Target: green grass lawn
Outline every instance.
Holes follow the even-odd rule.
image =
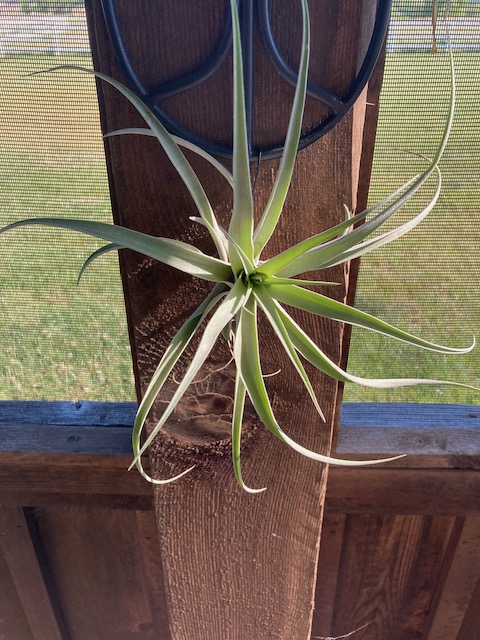
[[[25,228],[0,239],[0,291],[2,348],[0,354],[0,399],[49,399],[134,400],[134,389],[123,298],[117,260],[113,254],[106,256],[86,273],[80,285],[76,285],[77,274],[86,257],[100,245],[94,239],[43,228]],[[46,215],[69,216],[112,221],[102,140],[99,126],[95,87],[91,77],[64,73],[25,78],[25,73],[67,62],[90,66],[89,57],[25,56],[5,59],[0,65],[0,141],[0,213],[2,225],[19,218]]]
[[[432,213],[415,231],[381,251],[366,256],[362,263],[356,301],[358,307],[424,337],[454,346],[470,344],[473,335],[480,337],[479,284],[480,259],[478,250],[480,214],[478,206],[480,190],[480,113],[478,109],[480,90],[476,81],[480,70],[480,53],[456,53],[458,100],[454,131],[442,163],[444,187],[440,201]],[[422,165],[398,149],[431,154],[438,139],[446,110],[449,84],[445,56],[428,54],[396,54],[389,55],[386,70],[372,183],[370,194],[372,202],[378,200]],[[404,376],[450,379],[480,385],[480,349],[466,356],[445,356],[411,348],[397,341],[388,341],[377,335],[354,330],[349,359],[350,372],[377,377]],[[351,401],[397,401],[478,403],[475,392],[452,387],[421,387],[414,389],[383,391],[347,385],[345,399]]]
[[[134,400],[134,391],[122,293],[115,255],[111,254],[98,261],[77,288],[76,273],[89,253],[99,246],[93,239],[48,229],[33,228],[16,231],[0,240],[0,302],[1,306],[0,399],[59,399]],[[478,276],[480,145],[479,89],[475,85],[480,69],[479,53],[458,54],[460,101],[452,143],[444,161],[445,187],[440,204],[421,228],[400,242],[363,260],[356,306],[430,339],[454,345],[467,345],[475,333],[479,335]],[[54,215],[111,220],[103,150],[98,121],[93,79],[75,73],[23,78],[26,73],[64,62],[89,64],[88,57],[77,56],[66,59],[38,56],[9,57],[0,62],[0,224],[29,216]],[[439,56],[395,53],[389,57],[372,187],[372,200],[380,198],[415,173],[421,164],[396,148],[430,154],[440,133],[446,107],[447,81],[428,80],[446,72],[445,59]],[[440,377],[479,384],[480,352],[458,358],[434,355],[360,331],[354,331],[349,362],[351,371],[360,375]],[[347,387],[346,400],[431,402],[477,402],[475,394],[445,387],[389,392]]]

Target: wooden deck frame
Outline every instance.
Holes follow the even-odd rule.
[[[329,473],[312,639],[337,635],[369,623],[360,611],[372,616],[372,624],[357,634],[359,638],[406,640],[410,637],[409,612],[427,592],[431,601],[421,617],[421,640],[477,640],[480,597],[480,440],[478,436],[480,413],[474,405],[344,404],[337,453],[358,458],[398,453],[401,447],[409,456],[392,464],[354,469],[332,467]],[[4,616],[0,629],[14,637],[23,627],[33,629],[31,637],[21,631],[26,640],[86,638],[84,628],[78,629],[63,611],[58,590],[59,566],[49,568],[51,549],[45,550],[35,524],[37,516],[55,522],[63,514],[100,528],[110,521],[130,522],[133,517],[136,534],[147,529],[155,537],[154,503],[151,487],[134,472],[126,472],[131,458],[130,440],[135,403],[0,402],[0,548],[25,620]],[[374,544],[362,549],[367,554],[380,547],[387,554],[382,560],[395,573],[396,556],[390,552],[393,543],[415,550],[421,544],[421,554],[436,557],[437,568],[417,562],[414,575],[422,591],[402,595],[400,609],[379,619],[371,603],[378,607],[378,590],[385,590],[385,576],[378,576],[375,588],[353,583],[350,574],[360,555],[350,550],[375,530],[379,536]],[[153,555],[140,582],[133,580],[136,596],[143,604],[135,606],[155,620],[155,635],[146,622],[138,638],[171,640],[161,599],[148,608],[144,585],[150,583],[161,592],[161,567],[155,563],[155,541],[148,553]],[[106,629],[95,628],[98,639],[108,638],[116,623],[106,615]],[[119,589],[127,589],[132,578],[126,578]],[[131,635],[116,631],[119,640]],[[345,606],[346,590],[349,594],[349,607]]]
[[[361,459],[406,453],[406,458],[378,466],[349,469],[331,466],[327,496],[328,509],[333,513],[379,513],[480,515],[480,412],[477,407],[468,405],[447,405],[379,403],[344,403],[337,447],[337,455]],[[131,432],[136,403],[108,403],[26,402],[2,401],[0,407],[0,505],[75,504],[140,509],[152,509],[151,487],[134,472],[126,473],[131,460]]]

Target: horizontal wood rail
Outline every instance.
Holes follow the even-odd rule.
[[[336,456],[363,460],[406,453],[404,458],[385,464],[355,468],[331,467],[327,495],[328,511],[339,513],[421,513],[467,515],[480,514],[480,408],[468,405],[396,404],[392,403],[344,403]],[[0,405],[0,505],[60,504],[108,505],[113,508],[152,509],[151,487],[134,472],[126,473],[131,460],[131,431],[136,408],[135,403],[3,401]]]
[[[131,431],[136,409],[135,403],[5,402],[0,402],[0,567],[6,580],[0,599],[0,636],[30,640],[66,640],[111,639],[171,640],[164,585],[163,566],[159,558],[152,487],[135,472],[126,472],[131,460]],[[330,467],[311,638],[341,637],[357,628],[359,640],[405,640],[415,637],[424,640],[477,640],[480,597],[480,410],[472,405],[443,405],[344,403],[336,455],[362,459],[406,453],[406,457],[374,467],[348,468]],[[277,543],[274,529],[271,544]],[[114,567],[115,579],[109,577]]]

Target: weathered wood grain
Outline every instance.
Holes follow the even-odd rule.
[[[73,455],[77,454],[99,456],[131,456],[131,435],[136,409],[136,403],[93,402],[27,401],[0,401],[0,452],[17,452]]]
[[[163,582],[161,565],[158,558],[158,548],[154,512],[138,512],[104,508],[100,509],[69,507],[35,509],[32,513],[44,551],[47,557],[53,585],[64,615],[69,640],[170,640],[167,621],[164,616],[164,608],[158,604],[163,602]]]
[[[455,405],[399,403],[342,403],[341,422],[338,431],[337,453],[343,455],[380,455],[407,454],[406,458],[395,464],[403,467],[444,467],[477,468],[480,454],[480,411],[476,405]],[[137,403],[81,402],[0,401],[0,451],[54,454],[74,454],[125,457],[131,456],[131,432]]]
[[[152,505],[152,488],[135,472],[127,472],[132,457],[51,454],[0,452],[0,505],[18,505],[27,506],[43,504],[70,504],[98,506],[132,509],[150,509]]]
[[[29,624],[23,608],[22,603],[18,596],[13,579],[8,567],[2,546],[0,544],[0,638],[10,639],[11,638],[20,638],[23,640],[34,640]]]
[[[66,630],[62,614],[47,587],[48,579],[34,545],[31,534],[24,512],[21,508],[2,508],[0,510],[0,547],[13,582],[25,616],[28,622],[30,637],[34,640],[67,640]]]
[[[132,427],[135,416],[137,404],[133,402],[112,402],[90,401],[25,401],[3,400],[0,403],[0,425],[28,424],[43,425],[77,426],[75,425],[106,427]]]
[[[342,547],[342,556],[335,602],[335,613],[330,635],[335,636],[348,633],[365,625],[356,635],[360,640],[413,640],[420,638],[430,606],[455,521],[453,517],[397,516],[366,516],[347,517]]]
[[[478,515],[480,507],[480,472],[476,470],[462,469],[413,469],[387,468],[341,469],[332,467],[330,471],[328,501],[329,510],[336,513],[410,514]]]
[[[342,559],[342,547],[346,518],[345,514],[330,513],[327,502],[322,527],[322,532],[316,582],[315,601],[312,624],[311,639],[327,638],[330,634],[335,613],[340,564]]]
[[[339,456],[368,458],[368,454],[376,456],[405,454],[406,457],[389,464],[388,466],[419,468],[480,468],[480,412],[478,407],[473,405],[457,405],[365,403],[344,406],[341,421],[343,427],[339,430],[336,451]]]
[[[426,640],[467,640],[460,633],[463,622],[468,620],[469,615],[479,601],[475,602],[475,590],[480,579],[480,516],[460,518],[457,526],[458,532],[449,551],[450,558],[445,569],[445,574],[439,582],[435,591],[435,601],[429,613],[421,639]],[[479,611],[478,606],[475,611],[475,615],[478,619]],[[474,636],[469,639],[473,640]]]
[[[480,606],[480,578],[477,583],[468,608],[458,635],[455,640],[477,640],[480,636],[480,618],[479,614]]]
[[[172,635],[176,639],[197,637],[199,629],[205,638],[307,638],[310,624],[316,561],[326,476],[322,468],[289,451],[250,419],[244,450],[244,470],[247,481],[254,486],[268,485],[269,491],[253,500],[236,488],[230,463],[228,425],[219,424],[216,433],[206,432],[204,420],[191,414],[190,418],[167,426],[167,437],[153,448],[152,470],[161,478],[198,461],[196,470],[178,484],[156,489],[156,508]],[[194,241],[201,248],[210,248],[206,236],[187,221],[194,212],[190,199],[154,142],[116,139],[108,142],[108,162],[116,222],[150,233]],[[300,153],[285,217],[268,251],[277,251],[342,219],[341,203],[355,205],[359,157],[351,152],[361,147],[363,119],[357,108],[357,120],[351,115],[316,146]],[[125,253],[122,266],[139,394],[173,332],[206,288],[147,260]],[[315,43],[311,78],[324,78],[331,89],[343,93],[356,70],[359,58],[356,43],[364,40],[363,20],[375,3],[329,2],[322,1],[311,5]],[[270,337],[264,341],[266,371],[282,368],[282,374],[269,381],[277,414],[287,430],[305,445],[325,452],[329,449],[337,395],[336,384],[317,376],[320,401],[326,408],[328,428],[318,429],[318,418],[306,404],[284,361],[278,359],[278,347]],[[230,140],[230,67],[225,64],[220,74],[185,97],[170,100],[168,106],[199,133],[213,129],[219,140]],[[154,2],[145,2],[141,12],[150,29],[141,31],[132,3],[120,2],[116,5],[135,63],[149,61],[142,74],[150,83],[166,74],[166,55],[159,50],[159,42],[172,42],[172,25]],[[256,77],[255,136],[264,143],[283,136],[293,93],[267,65],[262,49],[258,47]],[[194,63],[199,35],[214,40],[225,3],[199,3],[192,13],[191,3],[176,3],[174,13],[189,37],[188,60],[176,60],[186,49],[170,48],[168,58],[174,59],[173,68]],[[274,27],[289,60],[298,59],[298,5],[288,2],[274,4]],[[135,124],[138,120],[117,97],[104,87],[99,89],[104,130]],[[90,13],[96,37],[93,49],[96,66],[109,73],[119,75],[95,5]],[[342,328],[326,322],[307,322],[308,329],[337,363],[341,357]],[[227,219],[230,198],[221,181],[195,161],[223,224]],[[260,167],[255,196],[258,209],[267,196],[277,164],[265,161]],[[306,130],[322,116],[318,105],[308,100],[304,125]],[[343,284],[333,294],[344,300],[346,289],[343,269],[333,269],[328,276]],[[214,383],[216,394],[231,386],[231,372]],[[208,391],[200,389],[196,404],[203,407]],[[212,361],[224,364],[227,354],[219,350]],[[275,118],[264,106],[275,104]]]

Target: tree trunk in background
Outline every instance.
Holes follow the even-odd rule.
[[[216,370],[228,361],[229,353],[220,347],[207,364],[204,379],[195,384],[151,451],[152,473],[165,478],[196,463],[195,470],[174,484],[154,489],[160,550],[165,580],[165,600],[157,605],[167,610],[171,628],[158,630],[158,638],[181,640],[306,640],[310,634],[322,513],[327,477],[326,468],[295,453],[271,435],[251,413],[247,416],[242,456],[245,481],[252,487],[268,487],[264,493],[254,496],[243,493],[235,483],[230,454],[230,420],[234,367]],[[267,250],[272,254],[343,219],[342,204],[356,206],[366,101],[363,95],[348,116],[324,138],[299,153],[294,180],[282,221]],[[115,222],[151,234],[194,242],[201,250],[212,250],[203,229],[188,219],[197,213],[189,195],[155,140],[132,136],[107,140],[107,158]],[[197,67],[208,55],[226,19],[226,2],[213,0],[132,3],[118,0],[117,10],[130,54],[146,84],[157,84]],[[172,335],[209,289],[207,285],[134,253],[123,252],[121,264],[138,394],[142,393]],[[370,0],[320,0],[311,3],[313,43],[310,78],[341,95],[349,85],[368,37],[376,4]],[[277,417],[287,433],[303,445],[328,454],[338,414],[339,391],[336,383],[316,373],[312,378],[328,422],[323,424],[271,334],[263,335],[264,372],[281,372],[267,380]],[[229,56],[221,69],[204,84],[166,102],[168,109],[195,131],[228,143],[231,139],[231,60]],[[272,69],[260,43],[256,42],[255,83],[255,133],[258,143],[280,142],[285,134],[293,91]],[[293,66],[298,61],[300,37],[300,4],[284,0],[274,7],[274,27],[283,52]],[[88,7],[95,67],[122,80],[108,39],[99,3],[91,0]],[[108,131],[127,126],[143,126],[141,119],[111,87],[98,85],[103,129]],[[303,326],[336,363],[342,358],[343,331],[341,325],[299,314]],[[202,160],[191,158],[221,221],[227,221],[231,199],[229,187]],[[268,198],[278,161],[267,161],[260,164],[255,192],[257,213]],[[321,277],[341,284],[327,293],[343,301],[348,293],[348,274],[339,266]],[[304,123],[306,130],[321,119],[324,107],[308,99]]]

